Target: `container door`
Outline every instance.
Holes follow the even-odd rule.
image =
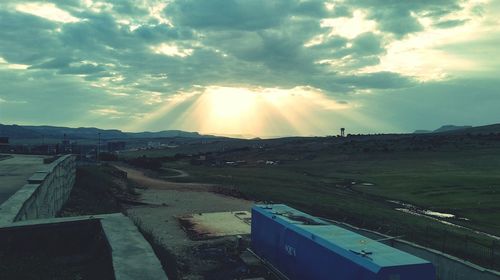
[[[297,280],[297,271],[298,267],[297,262],[297,258],[299,253],[298,249],[299,241],[299,236],[293,231],[285,229],[283,238],[281,259],[280,261],[282,272],[286,275],[292,280]]]

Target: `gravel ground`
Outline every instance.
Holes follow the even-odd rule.
[[[253,202],[210,192],[211,185],[191,183],[175,183],[149,177],[139,170],[123,165],[116,165],[116,167],[128,173],[128,178],[139,186],[145,188],[136,190],[140,193],[140,201],[148,205],[130,206],[126,211],[130,218],[135,221],[145,231],[150,232],[169,251],[175,255],[183,275],[182,279],[205,279],[202,275],[206,272],[217,268],[217,262],[203,256],[198,248],[215,247],[219,248],[236,246],[236,237],[227,237],[208,240],[196,241],[190,240],[185,232],[181,227],[176,217],[196,213],[232,211],[250,211]]]

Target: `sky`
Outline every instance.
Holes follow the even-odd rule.
[[[336,135],[343,126],[348,133],[370,133],[411,132],[418,129],[435,129],[443,125],[486,125],[500,122],[500,0],[355,0],[324,1],[310,0],[116,0],[6,1],[0,2],[0,123],[81,127],[115,128],[127,131],[155,131],[175,129],[211,134],[250,137],[270,137],[296,135]]]

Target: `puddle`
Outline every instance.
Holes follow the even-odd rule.
[[[456,218],[456,216],[452,214],[446,213],[442,213],[434,211],[429,210],[425,210],[422,212],[426,215],[432,216],[440,218]]]
[[[409,213],[413,213],[422,215],[427,216],[444,219],[456,219],[469,220],[466,218],[457,218],[456,215],[449,213],[444,213],[420,208],[414,205],[394,200],[389,200],[387,201],[400,206],[403,206],[403,208],[396,208],[395,210]]]
[[[349,183],[353,186],[375,186],[375,184],[374,183],[366,182],[360,182],[352,181]]]
[[[497,240],[500,240],[499,236],[494,235],[481,231],[476,230],[468,227],[457,224],[452,222],[454,220],[458,220],[469,221],[469,219],[464,217],[457,217],[456,215],[448,213],[443,213],[429,210],[420,208],[414,205],[394,200],[387,200],[389,202],[403,207],[394,208],[394,210],[417,216],[428,218],[446,225],[468,230],[478,234],[484,235]]]

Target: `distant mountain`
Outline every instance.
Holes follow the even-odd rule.
[[[485,134],[496,133],[494,134],[500,133],[500,122],[499,124],[495,124],[482,126],[472,127],[462,130],[455,131],[451,131],[451,133],[459,133],[468,134],[466,133],[475,134]]]
[[[472,128],[472,126],[462,126],[448,125],[444,125],[439,128],[433,131],[435,133],[446,132],[458,130],[462,130],[470,128]]]
[[[412,133],[416,134],[420,134],[431,133],[434,131],[426,130],[416,130]]]
[[[187,132],[179,130],[170,130],[155,132],[122,132],[121,130],[111,129],[107,130],[92,127],[88,128],[82,127],[76,128],[49,126],[30,126],[8,125],[0,124],[0,136],[6,136],[15,139],[49,138],[62,138],[66,136],[67,139],[96,139],[100,133],[100,138],[104,140],[111,139],[126,139],[149,138],[181,137],[192,138],[196,138],[201,137],[205,138],[210,137],[216,137],[209,135],[201,135],[196,132]]]
[[[35,131],[16,125],[6,125],[0,124],[0,136],[6,136],[12,138],[19,138],[28,139],[41,138],[42,136],[41,134]]]
[[[166,130],[168,131],[150,132],[142,132],[134,133],[128,132],[124,134],[126,134],[130,137],[135,138],[151,138],[172,137],[207,137],[202,135],[201,135],[197,132],[187,132],[179,130]],[[207,136],[210,137],[212,136]]]
[[[494,124],[490,125],[480,126],[475,127],[471,126],[462,126],[448,125],[444,125],[437,129],[432,131],[428,130],[417,130],[412,133],[416,134],[435,133],[458,134],[466,134],[468,133],[473,134],[477,134],[481,133],[483,134],[496,133],[500,133],[500,124]]]
[[[101,133],[101,138],[104,139],[123,138],[127,138],[126,134],[119,130],[106,130],[95,128],[86,128],[82,127],[76,128],[61,127],[49,126],[22,126],[25,128],[36,132],[42,135],[47,138],[62,138],[65,134],[68,139],[88,139],[97,138],[99,133]]]

